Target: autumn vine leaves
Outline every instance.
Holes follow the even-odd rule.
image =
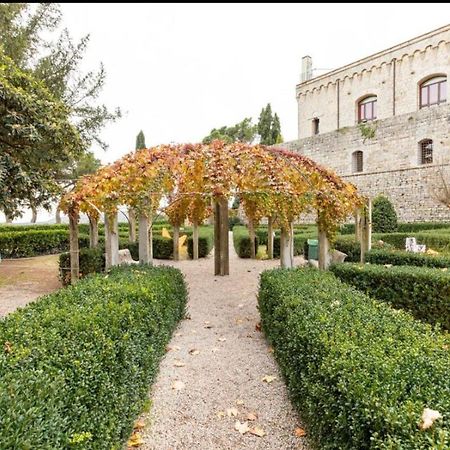
[[[207,144],[162,145],[147,149],[142,149],[128,154],[113,164],[103,167],[94,174],[81,179],[75,189],[62,199],[63,210],[75,210],[98,216],[100,211],[109,214],[115,213],[120,205],[127,205],[142,214],[153,215],[164,197],[168,204],[165,211],[173,225],[180,225],[187,217],[193,224],[199,224],[211,214],[212,201],[238,195],[250,222],[255,225],[264,217],[271,217],[276,225],[287,228],[291,222],[305,212],[317,211],[319,225],[331,238],[339,224],[361,205],[361,199],[352,184],[345,182],[332,172],[318,165],[308,158],[282,149],[241,143],[226,144],[220,140]]]

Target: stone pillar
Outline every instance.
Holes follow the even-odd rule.
[[[329,242],[325,231],[319,228],[319,256],[318,254],[319,259],[318,261],[319,269],[324,270],[328,269],[329,265]]]
[[[150,251],[151,242],[149,242],[149,220],[147,216],[140,214],[139,217],[139,263],[147,264],[151,262]]]
[[[273,217],[269,215],[268,220],[268,225],[267,248],[268,259],[273,259],[273,241],[274,243],[273,234]]]
[[[98,228],[98,222],[97,218],[90,216],[88,216],[89,220],[89,230],[90,244],[90,248],[97,248],[98,246],[98,235],[99,237]]]
[[[105,246],[106,254],[105,269],[107,270],[114,266],[118,265],[119,259],[118,255],[119,245],[118,222],[118,216],[116,212],[112,214],[105,213]]]
[[[179,261],[179,229],[180,229],[179,225],[174,225],[173,228],[173,258],[175,261]]]
[[[69,212],[69,223],[70,239],[69,243],[70,249],[70,262],[71,284],[73,285],[78,281],[79,277],[79,252],[78,229],[78,222],[79,216],[77,212]]]

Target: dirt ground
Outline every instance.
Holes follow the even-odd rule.
[[[61,284],[58,278],[58,261],[59,255],[48,255],[31,258],[11,259],[3,259],[0,263],[0,316],[3,316],[13,311],[17,308],[23,306],[41,296],[52,292],[60,288]]]

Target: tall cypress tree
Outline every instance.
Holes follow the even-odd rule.
[[[269,102],[266,107],[262,109],[259,119],[258,126],[258,133],[261,137],[261,144],[267,145],[271,145],[282,142],[281,127],[278,115],[275,113],[272,117],[272,110]]]
[[[146,148],[145,139],[145,137],[143,131],[141,130],[137,136],[136,139],[136,150]]]
[[[271,145],[275,144],[280,143],[282,142],[281,131],[281,127],[278,115],[275,113],[273,117],[272,125],[271,130]]]

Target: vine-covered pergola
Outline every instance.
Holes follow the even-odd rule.
[[[303,213],[317,212],[317,221],[319,233],[319,268],[326,268],[329,239],[333,238],[339,225],[364,204],[354,185],[345,182],[331,171],[320,166],[307,157],[279,148],[239,143],[226,144],[220,140],[207,144],[162,145],[129,153],[114,163],[100,168],[96,173],[83,177],[73,190],[61,199],[61,208],[69,215],[71,238],[71,275],[74,282],[78,277],[78,222],[80,213],[86,213],[90,221],[91,247],[98,246],[98,220],[103,213],[105,221],[106,268],[117,265],[119,243],[117,218],[119,207],[127,206],[139,220],[139,261],[152,264],[152,220],[163,199],[167,205],[164,210],[174,229],[174,259],[178,259],[178,242],[179,228],[187,217],[193,225],[194,259],[198,258],[198,227],[213,211],[215,220],[215,275],[229,275],[228,246],[228,201],[233,195],[239,197],[248,221],[253,256],[255,252],[254,243],[255,227],[264,217],[268,218],[269,257],[273,251],[273,227],[280,227],[280,258],[282,267],[293,267],[293,223]]]

